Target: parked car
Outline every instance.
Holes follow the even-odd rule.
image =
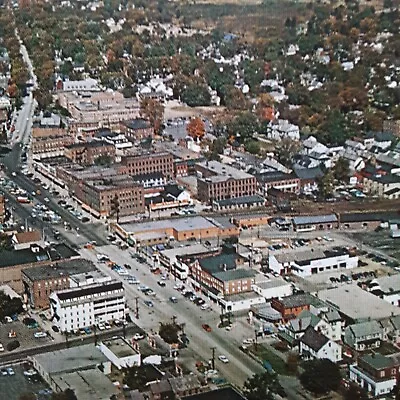
[[[158,285],[162,287],[165,287],[166,285],[166,283],[162,280],[161,280],[157,282]]]
[[[47,333],[45,332],[36,332],[35,334],[34,332],[34,337],[37,338],[43,338],[47,337]]]
[[[202,324],[202,328],[207,332],[211,332],[212,331],[211,327],[207,324]]]
[[[219,354],[218,359],[224,363],[229,363],[229,359],[224,355],[220,355]]]
[[[139,333],[135,333],[133,337],[131,338],[136,341],[139,340],[144,339],[145,336],[143,334]]]
[[[175,303],[179,302],[177,301],[179,300],[175,297],[173,296],[169,298],[170,302]]]
[[[153,302],[149,300],[145,300],[144,303],[145,305],[151,308],[154,307],[154,306]]]

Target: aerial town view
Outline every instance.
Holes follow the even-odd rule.
[[[0,0],[0,400],[337,400],[400,399],[400,3],[387,0]]]

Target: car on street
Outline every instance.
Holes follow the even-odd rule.
[[[177,303],[178,301],[179,300],[175,297],[173,296],[169,298],[169,301],[173,303]]]
[[[106,329],[103,323],[98,323],[97,328],[101,331],[105,330]]]
[[[254,343],[254,339],[250,338],[246,339],[245,338],[242,342],[243,344],[248,345],[252,344]]]
[[[155,306],[154,305],[152,301],[148,300],[144,300],[144,304],[149,307],[151,308]]]
[[[166,285],[167,284],[163,281],[161,280],[157,282],[158,285],[162,287],[165,287]]]
[[[0,352],[4,352],[4,347],[2,343],[0,343]]]
[[[47,197],[45,197],[44,200],[46,203],[49,203],[50,201],[51,200]]]
[[[131,338],[136,341],[139,340],[144,339],[145,336],[143,334],[139,333],[135,333],[133,337]]]
[[[204,303],[201,307],[201,310],[206,310],[210,308],[210,306],[209,305],[205,303],[205,305]]]
[[[107,330],[112,328],[111,327],[111,326],[109,322],[105,322],[104,325],[106,330],[107,328]]]
[[[212,331],[211,327],[207,324],[202,324],[202,328],[207,332],[211,332]]]
[[[225,363],[229,363],[229,359],[224,355],[219,355],[218,358],[221,362]]]
[[[47,333],[45,332],[36,332],[35,334],[34,332],[34,337],[37,338],[43,338],[47,337]]]

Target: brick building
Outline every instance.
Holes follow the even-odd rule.
[[[64,155],[64,151],[65,147],[71,145],[74,141],[73,135],[63,128],[55,127],[48,127],[34,126],[32,129],[32,145],[31,147],[33,155],[37,158],[48,157],[52,157]]]
[[[22,280],[24,287],[24,292],[30,305],[34,308],[49,308],[49,296],[53,291],[70,288],[70,278],[72,275],[89,273],[97,270],[96,269],[95,265],[90,261],[83,259],[75,259],[64,261],[47,263],[44,265],[22,270]]]
[[[149,174],[157,172],[161,172],[166,178],[168,181],[174,177],[174,160],[172,155],[166,152],[160,152],[158,153],[138,154],[128,155],[121,158],[120,172],[123,173],[134,176],[138,175]]]
[[[282,299],[276,298],[272,299],[271,304],[272,308],[278,311],[282,315],[282,319],[285,321],[296,318],[302,311],[307,310],[309,311],[311,305],[315,300],[312,295],[307,294],[296,294],[289,296],[281,298]]]
[[[111,158],[112,161],[114,161],[116,151],[114,145],[101,141],[91,141],[93,142],[81,143],[75,143],[65,147],[65,157],[69,159],[73,162],[77,163],[81,165],[93,165],[98,158],[106,156]]]
[[[300,180],[295,174],[289,174],[278,171],[274,171],[272,172],[268,172],[257,174],[256,177],[260,189],[260,193],[265,196],[270,188],[274,188],[279,190],[283,192],[288,192],[297,194],[300,193],[300,187],[301,189]]]
[[[125,134],[126,137],[131,140],[140,140],[145,139],[150,137],[154,137],[154,127],[150,123],[150,122],[144,119],[138,118],[133,120],[125,121],[121,122],[120,127],[120,131]]]
[[[197,187],[198,197],[200,201],[211,204],[214,200],[220,200],[240,197],[245,196],[251,196],[255,194],[257,189],[257,183],[255,177],[245,172],[216,161],[207,161],[196,164],[196,171],[198,176],[197,181]]]

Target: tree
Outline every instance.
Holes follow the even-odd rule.
[[[143,98],[140,104],[140,113],[143,118],[148,119],[153,127],[156,134],[160,134],[162,123],[164,116],[164,107],[161,102],[156,99],[148,98]]]
[[[256,109],[256,113],[260,121],[269,121],[273,119],[274,110],[273,108],[274,104],[274,100],[272,96],[267,93],[263,93],[258,96],[257,101]]]
[[[135,390],[137,389],[141,391],[145,388],[148,381],[146,370],[143,366],[137,367],[139,366],[135,366],[128,368],[125,372],[123,380],[124,384],[127,384],[131,390]]]
[[[273,388],[276,384],[277,379],[276,375],[271,374],[267,372],[266,373],[253,375],[253,377],[247,379],[244,385],[243,391],[245,396],[248,400],[271,400],[275,398],[272,391]]]
[[[256,154],[255,155],[260,153],[260,144],[258,141],[250,139],[249,139],[245,141],[244,146],[245,146],[245,150],[252,154]]]
[[[350,174],[349,166],[349,162],[348,160],[343,158],[344,157],[340,157],[336,163],[333,169],[334,178],[339,181],[343,182],[347,182]]]
[[[357,384],[351,383],[349,388],[345,394],[344,399],[347,400],[367,400],[369,399],[368,394],[365,389],[360,387]]]
[[[278,142],[275,148],[277,157],[280,163],[289,168],[292,166],[292,162],[295,155],[299,152],[300,148],[300,144],[299,142],[289,138],[284,138]]]
[[[300,381],[306,389],[316,394],[325,394],[332,390],[337,390],[342,379],[339,368],[335,363],[327,359],[318,359],[307,362],[304,366],[304,371],[300,377]]]
[[[228,85],[223,87],[222,94],[222,102],[228,109],[233,110],[245,110],[249,108],[249,101],[240,89],[232,85]]]
[[[102,155],[101,155],[94,160],[94,164],[100,166],[104,166],[108,167],[112,164],[113,160],[113,158],[109,155],[104,154]]]
[[[180,331],[180,327],[178,325],[170,323],[165,324],[161,323],[160,325],[159,334],[160,336],[166,343],[171,344],[178,343],[178,332]]]
[[[243,142],[247,138],[251,138],[259,129],[259,124],[256,116],[250,112],[243,112],[236,117],[233,121],[228,124],[228,132],[232,135],[239,138]]]
[[[318,188],[320,196],[325,199],[331,195],[333,191],[334,176],[332,170],[328,170],[318,181]]]
[[[187,131],[192,138],[196,140],[200,140],[204,137],[205,133],[205,125],[202,119],[198,117],[194,117],[196,118],[191,119],[187,127]]]
[[[190,83],[184,87],[181,94],[181,98],[184,103],[191,107],[204,106],[209,106],[211,101],[211,96],[207,86],[203,84],[194,83]]]

